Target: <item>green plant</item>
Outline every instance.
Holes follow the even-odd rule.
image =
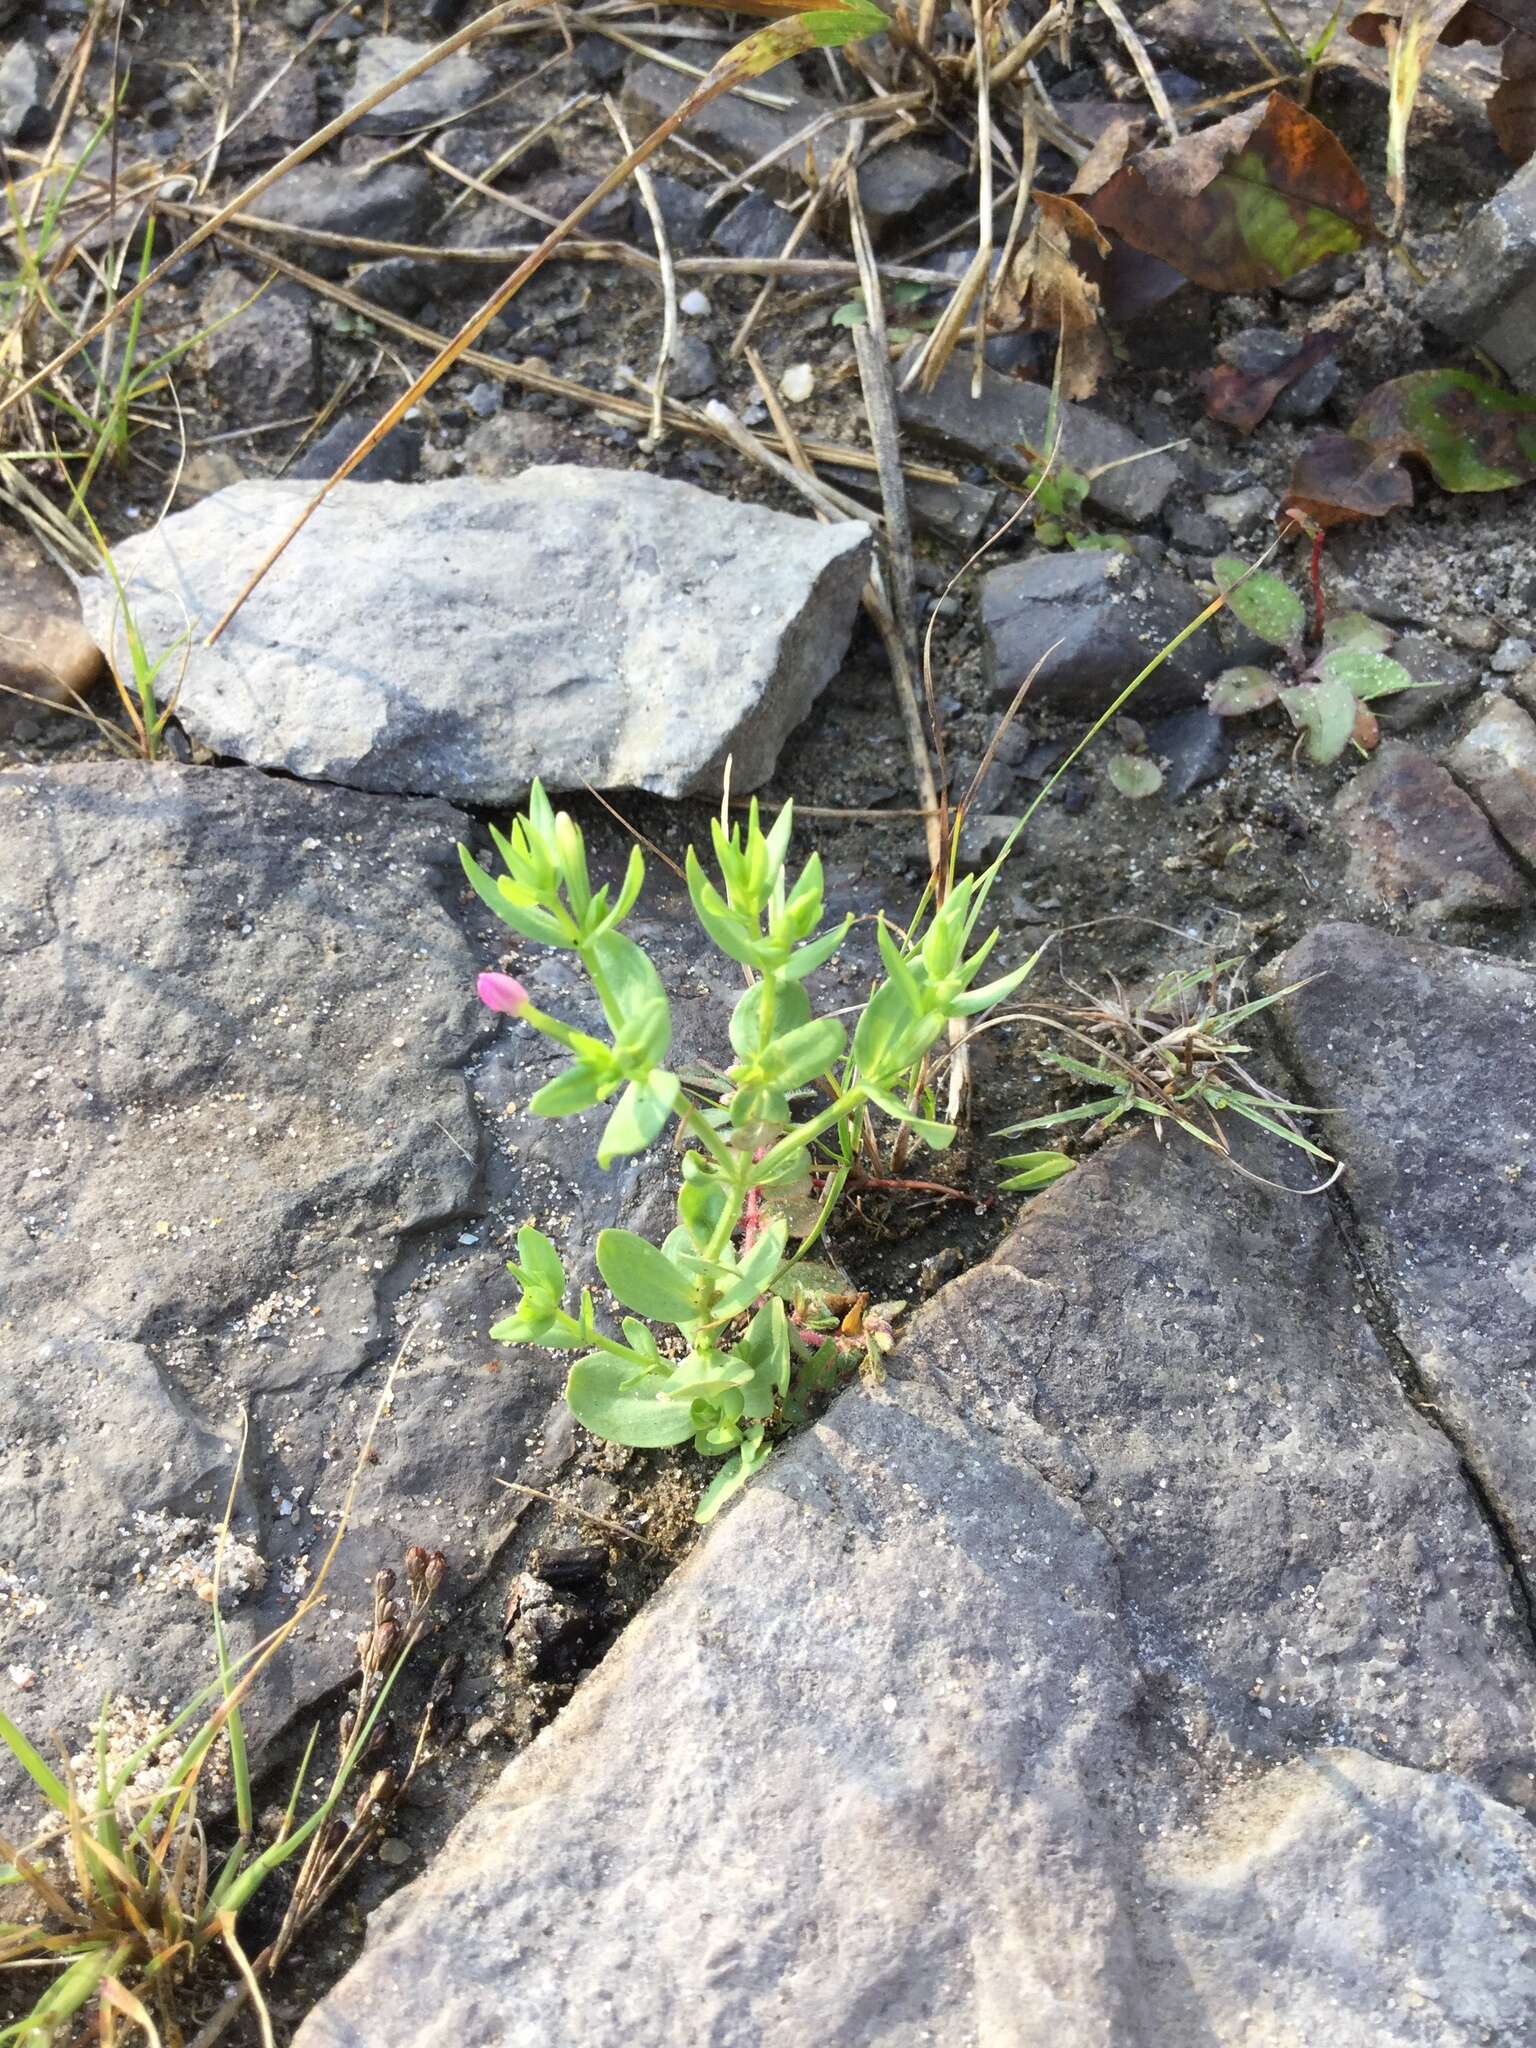
[[[1252,571],[1237,557],[1223,556],[1212,565],[1216,580],[1234,614],[1262,639],[1281,651],[1283,661],[1275,671],[1248,664],[1226,670],[1211,683],[1206,694],[1212,711],[1223,717],[1242,716],[1278,702],[1287,711],[1311,760],[1321,765],[1336,760],[1352,742],[1362,754],[1372,751],[1380,738],[1376,720],[1369,708],[1372,699],[1434,684],[1420,682],[1386,652],[1396,638],[1391,630],[1360,611],[1336,615],[1324,621],[1320,647],[1310,659],[1305,653],[1306,615],[1302,601],[1281,576],[1267,571]]]
[[[837,307],[830,316],[829,324],[850,329],[867,324],[868,314],[863,288],[855,286],[849,298]],[[924,283],[897,280],[885,286],[886,296],[893,307],[917,307],[929,296],[932,288]],[[930,330],[936,324],[932,318],[919,319],[914,317],[905,325],[892,325],[887,330],[887,337],[891,342],[902,344],[913,340],[919,332]]]
[[[1042,1062],[1072,1082],[1099,1091],[1086,1101],[1006,1127],[994,1135],[1011,1137],[1087,1121],[1092,1138],[1104,1135],[1130,1115],[1148,1118],[1159,1132],[1167,1122],[1231,1160],[1223,1119],[1233,1115],[1277,1138],[1336,1173],[1335,1161],[1300,1130],[1294,1117],[1321,1113],[1281,1097],[1256,1078],[1244,1063],[1253,1049],[1237,1038],[1239,1028],[1294,991],[1295,985],[1252,1000],[1247,998],[1236,958],[1198,970],[1168,972],[1145,994],[1131,997],[1116,984],[1112,994],[1063,1013],[1035,1013],[1030,1020],[1075,1042],[1078,1053],[1047,1051]],[[1001,1185],[1041,1185],[1038,1175],[1049,1170],[1038,1153],[1005,1158],[1001,1165],[1022,1171],[1023,1179]]]
[[[422,1764],[446,1690],[436,1685],[401,1770],[380,1767],[386,1703],[408,1658],[422,1641],[446,1567],[442,1556],[414,1545],[404,1554],[405,1609],[395,1600],[396,1574],[388,1569],[375,1577],[372,1622],[359,1639],[357,1688],[339,1726],[337,1758],[327,1787],[303,1819],[298,1812],[319,1730],[312,1733],[277,1827],[259,1828],[241,1707],[255,1680],[315,1607],[350,1514],[350,1492],[337,1533],[308,1591],[285,1623],[240,1656],[232,1656],[222,1613],[230,1508],[218,1533],[210,1591],[217,1676],[120,1761],[113,1751],[109,1700],[95,1726],[94,1756],[51,1767],[24,1733],[0,1713],[0,1741],[52,1810],[49,1824],[23,1849],[0,1837],[0,1887],[22,1889],[34,1916],[0,1921],[0,1969],[49,1971],[51,1980],[22,2017],[0,2029],[0,2048],[45,2048],[59,2040],[113,2042],[119,2018],[129,2020],[150,2047],[184,2038],[178,2015],[190,1986],[220,1952],[234,1973],[236,1997],[254,2004],[264,2042],[273,2039],[260,1988],[297,1937],[379,1838]],[[238,1917],[280,1870],[303,1855],[273,1938],[253,1959],[241,1945]],[[366,1769],[365,1788],[346,1811],[342,1804]],[[218,1779],[220,1798],[205,1797]]]
[[[979,1017],[1018,987],[1034,962],[977,985],[998,933],[971,947],[997,869],[959,881],[903,935],[881,917],[876,930],[884,973],[849,1031],[837,1016],[814,1016],[805,983],[844,943],[851,916],[823,931],[823,868],[815,853],[792,881],[787,868],[792,805],[765,831],[753,802],[745,827],[713,825],[718,886],[690,849],[686,876],[694,910],[709,939],[744,972],[746,985],[730,1016],[731,1065],[683,1074],[670,1070],[671,1010],[657,969],[620,927],[642,888],[644,863],[637,847],[616,895],[591,887],[581,830],[535,783],[526,813],[494,838],[507,872],[494,880],[461,848],[466,875],[486,906],[524,938],[575,952],[590,981],[612,1037],[598,1038],[540,1010],[521,982],[503,973],[480,976],[480,997],[566,1048],[571,1061],[529,1104],[536,1115],[570,1116],[616,1098],[597,1144],[600,1165],[647,1148],[674,1121],[682,1150],[676,1226],[659,1246],[626,1229],[604,1229],[596,1240],[597,1269],[625,1314],[620,1337],[601,1328],[589,1290],[567,1311],[567,1278],[554,1244],[532,1226],[518,1232],[518,1309],[491,1330],[495,1340],[578,1352],[566,1388],[576,1419],[606,1440],[649,1448],[691,1443],[702,1456],[730,1458],[698,1505],[705,1521],[768,1457],[772,1443],[842,1372],[871,1358],[864,1322],[833,1314],[834,1291],[804,1265],[871,1136],[875,1112],[940,1150],[956,1133],[935,1115],[928,1056],[951,1019]]]

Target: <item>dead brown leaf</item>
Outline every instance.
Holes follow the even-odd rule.
[[[1384,453],[1350,434],[1331,432],[1315,436],[1299,454],[1282,507],[1282,516],[1290,516],[1313,528],[1325,528],[1366,518],[1379,517],[1413,503],[1413,483],[1394,453]]]
[[[1373,235],[1368,190],[1346,150],[1330,130],[1286,96],[1275,91],[1265,101],[1167,147],[1145,150],[1130,159],[1092,199],[1090,210],[1098,222],[1146,253],[1159,257],[1196,283],[1218,291],[1246,291],[1275,286],[1329,254],[1357,248]]]
[[[1101,256],[1109,254],[1109,242],[1093,219],[1074,198],[1035,190],[1036,222],[993,292],[992,306],[997,325],[1005,332],[1021,328],[1058,334],[1061,395],[1074,400],[1090,397],[1111,365],[1112,355],[1100,324],[1100,294],[1078,265],[1073,252],[1073,242],[1084,242]]]
[[[1523,164],[1536,155],[1536,34],[1517,33],[1507,38],[1502,51],[1502,79],[1487,103],[1489,116],[1501,149],[1513,162]]]
[[[1340,336],[1326,332],[1306,338],[1291,357],[1270,373],[1245,372],[1232,365],[1221,364],[1204,373],[1200,380],[1207,414],[1245,434],[1256,430],[1282,392],[1335,349]]]
[[[1494,45],[1502,41],[1514,23],[1480,0],[1468,0],[1440,31],[1439,42],[1451,48],[1471,41]],[[1387,42],[1387,28],[1399,23],[1411,4],[1411,0],[1375,0],[1349,23],[1349,34],[1357,41],[1372,47],[1384,47]],[[1515,0],[1511,0],[1509,12],[1513,14]]]

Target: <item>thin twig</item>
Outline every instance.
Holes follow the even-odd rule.
[[[663,300],[663,322],[657,365],[651,384],[652,410],[649,431],[640,446],[650,453],[664,438],[664,406],[667,378],[673,359],[678,333],[678,293],[667,224],[648,166],[636,164],[635,179],[641,200],[650,221],[656,245]],[[618,108],[610,97],[605,96],[604,104],[626,154],[633,153],[634,144]]]

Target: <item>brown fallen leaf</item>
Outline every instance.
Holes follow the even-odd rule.
[[[1502,50],[1502,80],[1488,100],[1489,117],[1501,149],[1514,163],[1523,164],[1536,155],[1536,34],[1517,33],[1508,37]]]
[[[1299,453],[1281,509],[1282,517],[1290,517],[1315,530],[1384,515],[1413,503],[1413,484],[1395,453],[1378,450],[1352,434],[1329,432],[1314,437]]]
[[[1203,391],[1207,415],[1246,434],[1255,430],[1284,390],[1334,351],[1340,336],[1326,331],[1306,338],[1288,360],[1269,372],[1245,372],[1233,365],[1221,364],[1203,373],[1198,381]]]
[[[1513,392],[1465,370],[1442,368],[1411,373],[1383,384],[1366,397],[1349,433],[1393,461],[1407,454],[1425,462],[1440,487],[1459,494],[1514,488],[1536,481],[1536,398]]]
[[[1068,399],[1089,398],[1112,363],[1112,354],[1100,324],[1099,289],[1084,275],[1073,255],[1073,242],[1084,242],[1100,256],[1108,255],[1110,244],[1090,215],[1069,196],[1035,190],[1036,220],[992,294],[992,312],[1001,332],[1024,328],[1058,334],[1060,391]]]
[[[1324,125],[1278,91],[1262,102],[1170,146],[1145,150],[1130,159],[1090,202],[1094,218],[1138,249],[1160,258],[1195,282],[1218,291],[1247,291],[1275,286],[1329,254],[1358,248],[1374,234],[1366,186],[1344,147]]]

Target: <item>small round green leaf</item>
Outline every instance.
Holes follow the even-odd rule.
[[[1163,786],[1163,772],[1156,762],[1145,755],[1118,753],[1107,762],[1109,779],[1116,790],[1127,798],[1142,799],[1153,795]]]
[[[1287,648],[1299,646],[1305,629],[1305,612],[1300,598],[1279,576],[1263,571],[1247,575],[1247,565],[1235,556],[1222,556],[1212,564],[1218,586],[1228,595],[1229,607],[1237,618],[1268,643]]]
[[[1359,648],[1384,654],[1396,637],[1392,630],[1363,612],[1352,611],[1329,618],[1323,627],[1323,643],[1325,648]]]
[[[1256,666],[1244,665],[1225,670],[1208,688],[1207,699],[1211,711],[1221,717],[1243,716],[1279,701],[1279,685],[1271,674]]]
[[[1361,647],[1340,647],[1325,653],[1316,669],[1321,678],[1342,683],[1361,701],[1415,687],[1415,679],[1402,665],[1381,652]]]
[[[1358,703],[1348,685],[1337,678],[1324,677],[1314,683],[1300,685],[1280,693],[1280,700],[1305,738],[1308,756],[1319,765],[1330,763],[1342,754],[1354,729]]]
[[[689,1405],[663,1402],[642,1387],[620,1391],[633,1368],[609,1354],[594,1353],[577,1361],[570,1370],[566,1391],[567,1402],[579,1423],[604,1440],[639,1448],[660,1448],[684,1443],[695,1433]]]

